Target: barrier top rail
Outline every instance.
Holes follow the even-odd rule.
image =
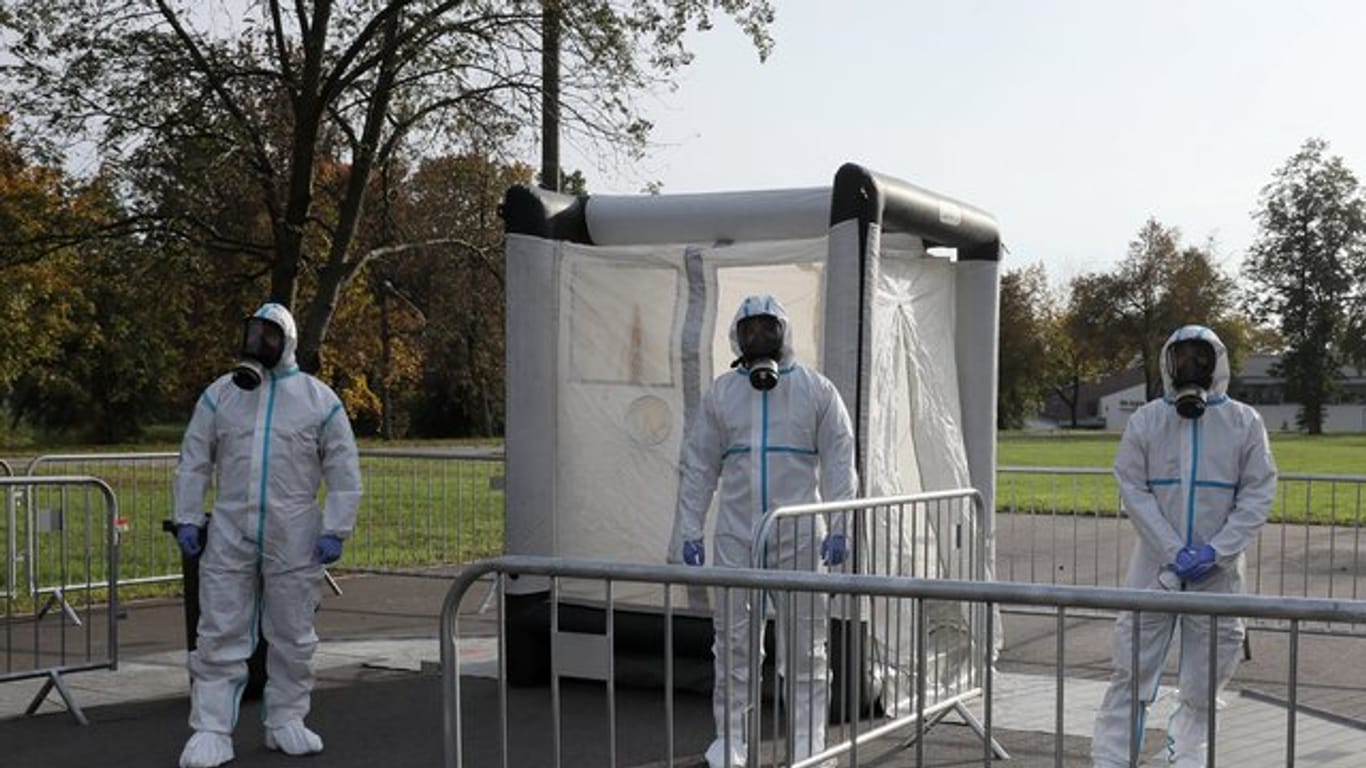
[[[641,564],[565,558],[517,555],[493,558],[469,564],[456,573],[443,607],[442,632],[448,632],[462,593],[478,579],[489,573],[566,577],[660,584],[856,594],[883,597],[1010,604],[1022,604],[1243,617],[1279,618],[1288,620],[1366,622],[1366,600],[1269,596],[1190,592],[1170,592],[1142,589],[1034,584],[1021,582],[986,582],[854,574]]]
[[[981,493],[973,488],[960,488],[890,496],[859,498],[837,501],[829,501],[783,506],[770,513],[769,517],[779,517],[818,514],[829,512],[852,512],[880,507],[972,497],[977,503],[981,504]]]
[[[446,448],[427,449],[362,449],[357,452],[364,457],[448,460],[452,459],[505,461],[505,456],[501,449],[489,448]],[[37,466],[44,463],[98,462],[121,461],[129,462],[148,461],[163,461],[179,459],[179,452],[130,452],[47,454],[32,457],[25,466],[25,474],[31,475]],[[9,469],[10,465],[0,458],[0,472]]]
[[[1062,467],[1040,466],[998,466],[997,471],[1004,474],[1042,474],[1065,475],[1113,475],[1113,469],[1108,467]],[[1335,474],[1284,472],[1278,472],[1278,479],[1284,481],[1310,481],[1356,483],[1366,483],[1366,474]]]
[[[1018,473],[1039,474],[1085,475],[1113,475],[1113,469],[1109,467],[1064,467],[1042,466],[998,466],[996,472],[1010,474]]]
[[[179,457],[177,452],[135,452],[133,453],[92,453],[70,454],[48,454],[36,456],[30,459],[25,469],[25,475],[32,475],[35,468],[41,463],[60,462],[79,462],[124,461],[130,462],[175,459]]]
[[[983,502],[980,492],[973,488],[960,488],[892,496],[859,498],[837,501],[830,501],[788,505],[780,507],[765,514],[761,521],[752,545],[751,563],[758,562],[773,527],[781,519],[786,518],[827,514],[856,513],[880,508],[939,502],[971,498],[976,511],[981,512]]]
[[[505,461],[505,453],[501,447],[469,447],[411,448],[366,448],[358,450],[361,456],[396,458],[429,459],[461,459],[470,460]]]
[[[111,505],[116,505],[117,501],[115,493],[105,481],[97,477],[86,475],[51,475],[38,478],[21,476],[7,477],[0,477],[0,486],[27,487],[37,484],[45,486],[93,485],[97,487]]]

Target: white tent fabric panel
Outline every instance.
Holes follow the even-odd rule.
[[[556,478],[558,523],[554,555],[620,560],[650,560],[660,548],[641,545],[666,539],[676,485],[672,483],[682,432],[683,408],[676,338],[683,321],[683,251],[680,247],[613,249],[564,244],[562,249],[559,332],[562,379],[559,383]]]
[[[753,243],[704,248],[675,245],[603,247],[558,243],[553,247],[558,281],[554,333],[558,345],[554,394],[553,539],[546,555],[660,563],[682,543],[671,541],[681,443],[684,438],[687,391],[705,392],[714,377],[728,370],[733,357],[727,331],[735,308],[748,292],[769,291],[787,304],[798,333],[798,351],[815,358],[821,336],[819,327],[825,239]],[[657,605],[663,598],[658,589],[621,585],[615,597],[627,604]],[[701,365],[685,366],[682,353],[689,333],[694,335]],[[602,594],[582,593],[570,582],[561,586],[564,597],[600,601]],[[693,593],[677,604],[705,610],[705,593]],[[690,285],[688,259],[698,260],[701,286]],[[689,302],[700,302],[700,321],[689,327]],[[695,381],[685,381],[686,371],[694,371]],[[708,537],[716,516],[708,518]]]
[[[860,282],[860,264],[863,258],[858,221],[846,220],[831,227],[828,236],[828,262],[825,293],[827,299],[823,317],[822,371],[837,389],[850,412],[856,434],[868,435],[866,409],[862,412],[855,406],[866,391],[866,382],[861,382],[860,371],[867,366],[867,360],[859,354],[861,333],[868,331],[863,326],[862,306],[869,305]],[[869,242],[876,242],[877,227],[870,228]]]
[[[510,553],[547,554],[553,553],[556,523],[555,481],[557,401],[557,382],[559,378],[557,283],[559,245],[554,241],[511,234],[506,237],[505,262],[507,301],[507,330],[506,335],[508,404],[505,429],[506,489],[505,550]],[[540,592],[548,588],[546,580],[528,577],[509,582],[510,593]]]
[[[929,257],[921,250],[880,252],[871,324],[875,337],[868,380],[867,496],[885,496],[968,487],[969,473],[962,445],[961,414],[955,359],[945,351],[954,347],[956,313],[955,266],[945,258]],[[970,545],[972,524],[963,506],[952,505],[942,508],[919,508],[914,516],[871,515],[866,524],[868,554],[875,571],[922,578],[970,578],[962,566],[971,560],[955,548]],[[913,705],[915,646],[905,640],[915,637],[912,602],[878,598],[871,601],[873,637],[884,707],[895,703],[904,708]],[[961,639],[967,638],[967,609],[959,603],[925,603],[931,638],[928,656],[940,665],[935,680],[958,680],[966,671]]]
[[[963,441],[971,476],[971,485],[981,493],[986,514],[984,531],[979,532],[985,543],[985,579],[995,579],[996,410],[998,378],[999,298],[999,263],[994,261],[960,263],[957,267],[958,328],[954,350],[959,363],[960,395],[963,403],[972,405],[963,410]],[[997,634],[998,644],[1004,635]]]
[[[712,375],[702,382],[704,391],[715,377],[729,368],[735,357],[729,341],[729,327],[735,311],[746,296],[765,293],[775,295],[787,310],[792,327],[795,357],[800,362],[820,369],[823,334],[823,302],[827,240],[822,238],[742,244],[708,249],[704,254],[707,265],[709,305],[714,308],[716,320],[710,334]]]

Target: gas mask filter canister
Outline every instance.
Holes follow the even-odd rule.
[[[763,358],[752,362],[749,367],[749,381],[756,390],[765,391],[773,389],[777,385],[779,378],[779,372],[777,362],[770,358]]]
[[[1188,419],[1199,419],[1205,411],[1207,400],[1206,393],[1204,389],[1194,385],[1189,385],[1179,390],[1176,394],[1175,406],[1179,415]]]
[[[257,360],[243,359],[236,364],[232,371],[232,382],[243,390],[250,391],[258,388],[266,376],[266,370]]]

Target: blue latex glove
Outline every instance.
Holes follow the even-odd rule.
[[[181,524],[176,527],[175,536],[176,540],[184,556],[188,558],[194,558],[200,555],[202,548],[200,542],[202,528],[192,524]]]
[[[825,538],[821,546],[821,560],[828,565],[841,565],[847,557],[847,544],[845,534],[833,533]]]
[[[1214,568],[1217,554],[1213,547],[1207,544],[1200,547],[1185,547],[1177,554],[1175,562],[1172,567],[1173,572],[1183,581],[1190,582],[1199,582],[1209,575],[1210,571]]]
[[[343,549],[343,540],[331,534],[325,534],[319,537],[315,546],[314,558],[316,562],[326,565],[335,562],[341,557]]]
[[[705,548],[703,539],[698,539],[684,542],[682,551],[684,563],[690,566],[701,566],[705,564]]]

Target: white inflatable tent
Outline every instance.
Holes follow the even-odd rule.
[[[870,497],[972,486],[982,494],[989,517],[983,530],[989,570],[992,559],[990,511],[994,509],[996,378],[1000,240],[996,221],[981,209],[852,164],[845,164],[826,188],[652,196],[568,196],[517,185],[505,196],[507,329],[506,549],[507,553],[663,563],[670,550],[683,430],[711,381],[731,365],[727,326],[743,295],[761,292],[777,294],[793,317],[798,359],[819,368],[839,388],[855,424],[861,495]],[[548,593],[545,581],[523,577],[509,586],[509,666],[518,682],[536,682],[547,673]],[[601,589],[580,591],[565,583],[560,590],[560,631],[601,633]],[[619,649],[631,620],[658,614],[659,591],[622,584],[614,594]],[[693,648],[710,651],[710,624],[698,621]],[[705,617],[704,596],[692,595],[696,616]],[[643,646],[657,647],[660,637],[656,628]]]

